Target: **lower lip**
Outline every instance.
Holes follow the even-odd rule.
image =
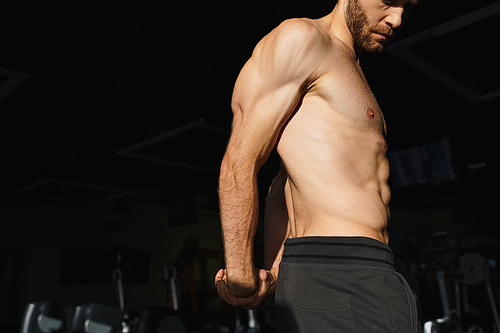
[[[386,39],[387,41],[387,37],[381,34],[377,33],[375,33],[377,37],[385,41]]]

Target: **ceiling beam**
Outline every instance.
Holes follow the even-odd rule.
[[[9,69],[8,68],[0,67],[0,75],[8,78],[0,86],[0,101],[1,101],[11,94],[15,90],[23,83],[30,78],[30,75]]]
[[[387,51],[392,53],[398,50],[407,48],[430,39],[444,35],[478,22],[500,13],[500,1],[493,4],[452,20],[439,25],[408,37],[400,41],[394,43],[387,47]]]
[[[480,103],[500,98],[500,90],[490,92],[483,94],[478,93],[436,66],[427,61],[408,48],[410,47],[436,37],[442,36],[449,33],[476,23],[500,13],[500,1],[482,8],[473,12],[406,38],[389,46],[387,51],[402,61],[410,65],[425,74],[432,79],[442,84],[466,100],[474,104]]]

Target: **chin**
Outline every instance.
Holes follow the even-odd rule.
[[[377,45],[365,45],[361,47],[365,52],[373,54],[378,54],[382,53],[385,49],[385,46],[379,44]]]
[[[382,53],[385,49],[385,46],[381,45],[378,45],[378,46],[367,49],[366,51],[373,54],[378,54]]]
[[[364,50],[369,53],[378,54],[382,53],[385,49],[385,44],[375,41],[370,42],[372,43],[366,43],[364,49]]]
[[[385,49],[385,43],[369,37],[370,36],[364,36],[364,38],[360,39],[358,39],[358,43],[356,43],[360,48],[366,52],[375,54],[379,54],[383,52]]]

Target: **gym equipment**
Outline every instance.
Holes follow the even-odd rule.
[[[474,253],[469,253],[461,256],[459,260],[459,271],[463,277],[460,281],[463,283],[464,292],[466,290],[467,286],[476,285],[484,283],[494,320],[493,325],[497,333],[500,333],[500,321],[491,283],[491,279],[488,262],[484,256]],[[466,292],[464,293],[464,307],[467,311],[469,304]]]
[[[164,308],[150,308],[139,311],[135,333],[184,333],[188,331],[187,324],[187,320],[181,316],[178,312]]]
[[[443,311],[443,317],[438,319],[428,321],[423,324],[423,333],[464,333],[461,321],[459,309],[453,305],[448,294],[448,290],[446,280],[452,280],[455,285],[455,290],[457,290],[458,282],[458,276],[456,271],[459,246],[458,245],[458,236],[446,232],[438,232],[425,239],[424,244],[424,250],[427,269],[435,273],[433,277],[437,280],[441,304]],[[455,305],[459,303],[459,295],[455,294]]]
[[[183,281],[179,278],[195,255],[197,250],[197,241],[191,238],[184,239],[184,241],[176,259],[168,263],[168,265],[163,265],[159,262],[162,259],[163,253],[158,260],[158,267],[162,273],[162,277],[163,281],[166,285],[166,302],[168,307],[176,311],[184,310],[183,307],[181,295],[181,291],[183,286]]]
[[[251,310],[247,310],[248,320],[248,328],[247,333],[260,333],[260,326],[257,319],[255,309]]]
[[[166,286],[166,298],[167,308],[156,308],[146,309],[140,312],[137,322],[137,333],[184,333],[188,332],[189,323],[185,309],[184,309],[181,295],[182,285],[182,281],[179,277],[187,266],[190,261],[194,256],[198,245],[194,239],[189,238],[184,241],[176,259],[165,266],[161,265],[158,261],[158,266],[162,273],[162,278]]]
[[[165,274],[164,278],[167,283],[168,288],[170,291],[172,302],[172,309],[176,311],[180,311],[180,298],[182,285],[178,278],[177,273],[177,268],[174,266],[165,269]],[[167,297],[168,300],[168,294]]]
[[[463,331],[461,323],[459,318],[456,313],[456,311],[452,311],[451,313],[439,319],[425,322],[423,328],[423,333],[462,333]]]
[[[120,330],[123,319],[123,312],[119,309],[95,303],[76,306],[74,314],[67,333],[113,333]]]
[[[437,278],[440,293],[440,297],[443,309],[444,315],[443,317],[438,319],[425,322],[423,328],[424,333],[460,333],[464,332],[462,326],[460,317],[458,309],[452,309],[450,303],[447,291],[445,280],[445,270],[438,270],[436,274],[436,280]]]
[[[31,303],[26,306],[21,325],[20,333],[58,333],[65,332],[73,314],[74,308],[69,306],[64,306],[60,304],[47,301],[45,302],[41,302]]]
[[[118,296],[118,306],[123,312],[125,309],[125,299],[126,297],[124,287],[124,276],[122,266],[122,254],[119,252],[117,252],[116,266],[112,272],[112,277],[115,284],[115,292]]]
[[[478,285],[484,283],[493,319],[492,325],[495,333],[500,333],[500,320],[492,288],[488,262],[484,256],[473,253],[460,255],[458,262],[458,267],[456,271],[446,270],[442,268],[437,270],[435,277],[438,283],[440,298],[444,314],[442,318],[428,321],[423,325],[424,333],[482,333],[483,329],[480,325],[475,323],[470,325],[467,330],[464,330],[463,323],[464,316],[470,312],[470,307],[467,290],[468,286]],[[453,306],[448,294],[447,284],[450,280],[454,283],[455,306]]]
[[[235,308],[236,313],[235,320],[235,327],[234,332],[237,333],[260,333],[261,331],[259,323],[257,318],[256,309],[246,311],[248,324],[247,326],[243,325],[241,318],[241,314],[242,310],[238,307]]]
[[[122,265],[122,253],[117,251],[116,261],[116,265],[112,272],[112,276],[114,283],[114,295],[117,295],[118,299],[118,308],[121,310],[122,314],[121,328],[119,331],[122,333],[130,333],[131,329],[130,319],[127,311],[126,302],[126,295],[125,288],[126,282],[124,278],[124,273]]]

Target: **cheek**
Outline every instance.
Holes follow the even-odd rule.
[[[365,12],[369,26],[376,26],[380,24],[380,23],[384,21],[384,18],[387,14],[386,10],[382,7],[377,4],[373,4],[366,7]]]

